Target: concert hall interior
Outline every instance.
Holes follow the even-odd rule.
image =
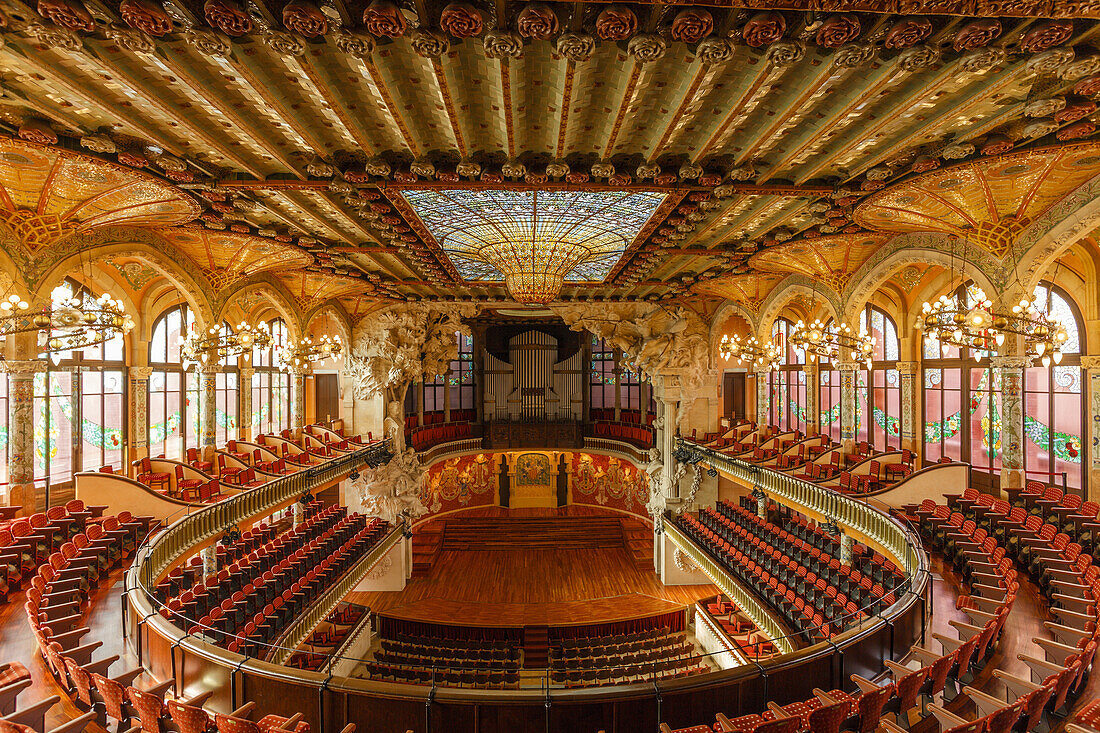
[[[1100,480],[1100,0],[0,0],[0,733],[1100,733]]]

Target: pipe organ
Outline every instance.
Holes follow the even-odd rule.
[[[484,413],[487,419],[536,421],[549,420],[581,420],[583,416],[584,362],[582,351],[576,351],[560,362],[556,362],[559,352],[558,339],[542,330],[532,329],[513,336],[508,342],[509,363],[491,353],[485,353],[485,370]]]

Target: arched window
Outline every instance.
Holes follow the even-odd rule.
[[[35,479],[45,484],[46,492],[71,483],[73,474],[79,471],[95,470],[106,464],[121,470],[124,466],[124,445],[126,411],[125,342],[121,334],[107,341],[81,349],[52,353],[48,371],[34,375],[34,394]],[[54,304],[74,297],[90,307],[97,296],[75,280],[67,279],[51,293]]]
[[[898,447],[900,443],[901,406],[900,377],[897,367],[899,341],[896,325],[892,318],[877,306],[867,304],[860,315],[859,331],[869,333],[875,340],[871,369],[857,371],[856,406],[856,441],[868,441],[876,450],[885,450]]]
[[[598,411],[599,419],[612,419],[615,406],[616,384],[616,357],[615,350],[601,338],[593,335],[592,340],[590,379],[590,409]],[[603,416],[604,410],[612,410],[612,417]],[[593,416],[593,421],[598,418]]]
[[[805,432],[807,424],[806,403],[806,394],[805,351],[789,343],[789,338],[796,328],[787,318],[780,317],[772,324],[772,339],[780,348],[785,357],[784,362],[780,368],[769,373],[770,394],[771,398],[769,421],[771,425],[776,425],[783,431],[801,430]]]
[[[149,381],[148,430],[149,451],[152,456],[162,455],[172,459],[182,459],[187,448],[199,448],[201,438],[201,397],[199,375],[193,370],[184,370],[180,347],[195,327],[194,316],[185,303],[166,310],[154,322],[149,349],[149,363],[152,368]]]
[[[263,348],[255,347],[253,351],[253,360],[254,374],[252,380],[252,425],[255,433],[277,433],[290,427],[291,396],[290,391],[290,375],[277,367],[275,361],[275,355],[288,341],[286,323],[280,318],[276,318],[268,323],[272,338],[271,346]]]
[[[1063,289],[1044,281],[1035,288],[1033,300],[1038,311],[1054,316],[1065,326],[1069,337],[1062,350],[1063,357],[1060,363],[1044,367],[1039,365],[1025,369],[1024,400],[1024,467],[1027,479],[1063,486],[1081,493],[1084,485],[1085,419],[1080,356],[1084,351],[1084,330],[1077,306]]]
[[[820,385],[819,398],[820,413],[819,424],[821,432],[827,435],[833,440],[839,442],[841,435],[841,390],[840,373],[831,359],[820,359],[819,381]],[[833,318],[825,323],[826,331],[833,327]]]
[[[215,428],[217,445],[224,445],[228,439],[238,438],[239,373],[238,366],[239,356],[233,355],[224,357],[221,361],[221,371],[216,374],[215,381],[216,396],[215,401]],[[223,335],[233,334],[233,329],[227,322],[223,322],[220,330]]]
[[[473,421],[476,415],[475,394],[473,339],[460,331],[455,333],[458,347],[456,358],[451,360],[448,377],[449,393],[449,407],[452,420],[464,420]]]

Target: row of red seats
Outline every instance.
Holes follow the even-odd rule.
[[[473,433],[473,426],[469,423],[449,423],[414,429],[408,436],[411,445],[418,451],[422,451],[439,444],[465,439],[471,437]]]
[[[654,433],[652,429],[631,424],[601,421],[593,424],[593,434],[597,437],[607,438],[627,442],[638,447],[646,448],[654,446]]]

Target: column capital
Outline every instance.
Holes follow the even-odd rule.
[[[212,374],[221,373],[223,370],[223,365],[218,362],[211,363],[195,363],[194,366],[196,373],[201,374]]]
[[[1080,360],[1081,368],[1088,370],[1100,370],[1100,355],[1081,355]]]
[[[128,369],[130,378],[134,380],[148,380],[154,370],[149,366],[133,366]]]
[[[989,358],[991,366],[1002,369],[1022,369],[1032,365],[1032,360],[1030,357],[1017,355],[1000,355]]]
[[[10,360],[0,359],[0,373],[17,374],[33,374],[47,371],[48,363],[44,360],[37,359],[31,360]]]
[[[242,381],[251,379],[255,373],[255,368],[240,368],[238,371],[239,376]]]
[[[898,361],[896,364],[896,369],[900,375],[915,375],[920,372],[921,364],[919,361]]]
[[[840,361],[835,363],[838,371],[846,371],[853,372],[859,370],[863,367],[863,363],[852,361]]]

